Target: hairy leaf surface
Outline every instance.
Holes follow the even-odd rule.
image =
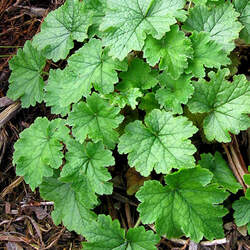
[[[43,198],[54,202],[54,210],[52,213],[52,217],[55,224],[57,225],[63,222],[64,226],[66,226],[68,230],[72,231],[73,230],[79,234],[83,234],[85,229],[86,225],[90,223],[96,219],[96,214],[90,210],[97,204],[90,201],[87,202],[85,198],[83,198],[86,194],[79,192],[75,192],[72,188],[70,184],[61,182],[55,178],[49,177],[51,178],[45,178],[43,182],[40,187],[40,193]]]
[[[103,42],[105,46],[110,46],[110,55],[121,60],[126,57],[131,50],[142,50],[147,33],[158,39],[162,38],[166,32],[170,30],[170,26],[176,22],[176,18],[181,18],[182,20],[185,18],[184,11],[182,9],[185,4],[185,0],[160,0],[156,1],[152,0],[107,0],[107,8],[105,17],[104,17],[100,26],[101,31],[104,31],[104,35]]]
[[[221,45],[210,39],[209,35],[207,33],[203,32],[197,33],[199,32],[194,31],[190,38],[194,52],[193,59],[190,59],[189,62],[188,68],[185,73],[193,73],[194,76],[199,77],[204,77],[205,75],[205,70],[204,66],[208,67],[209,68],[218,68],[222,65],[226,65],[231,63],[230,59],[227,57],[227,53],[222,49]]]
[[[155,245],[159,242],[160,237],[156,235],[151,231],[147,231],[142,227],[134,228],[130,228],[126,234],[124,229],[120,228],[120,224],[118,220],[112,221],[111,216],[99,215],[98,220],[90,223],[88,225],[86,228],[85,236],[88,242],[84,242],[83,245],[84,249],[89,250],[107,249],[132,250],[150,250],[157,249]]]
[[[236,20],[239,15],[234,9],[231,3],[227,2],[219,5],[214,8],[210,8],[206,6],[196,6],[190,10],[190,14],[183,27],[184,30],[191,31],[204,31],[208,33],[212,39],[222,46],[225,51],[229,52],[234,49],[235,45],[234,44],[234,39],[238,38],[240,30],[242,29],[242,25]]]
[[[144,176],[148,176],[153,169],[158,173],[169,173],[172,168],[183,168],[194,167],[194,159],[192,155],[196,151],[194,146],[193,146],[188,138],[192,136],[197,130],[185,117],[173,117],[172,113],[158,110],[154,110],[147,115],[144,122],[145,124],[138,120],[127,125],[125,129],[125,134],[120,137],[118,148],[119,153],[123,153],[128,154],[128,160],[130,167],[133,167]]]
[[[47,58],[57,61],[60,59],[65,59],[69,52],[74,46],[74,40],[77,40],[79,42],[83,42],[87,37],[87,30],[91,23],[91,16],[87,13],[83,2],[78,0],[67,0],[64,5],[60,7],[56,10],[49,13],[42,24],[41,32],[36,35],[33,40],[34,45],[41,49],[48,47],[47,53],[46,54]]]
[[[241,189],[241,185],[237,182],[233,174],[228,165],[219,152],[216,152],[214,156],[210,153],[206,154],[201,154],[201,160],[198,162],[201,167],[206,168],[213,173],[213,177],[212,182],[217,183],[221,186],[230,191],[233,193],[237,193],[238,190]]]
[[[158,234],[162,235],[166,234],[166,238],[179,237],[184,234],[192,240],[198,243],[203,237],[203,236],[209,239],[224,237],[224,234],[222,224],[222,218],[228,211],[218,204],[224,201],[227,197],[228,193],[220,189],[215,185],[206,185],[212,180],[212,175],[208,170],[197,167],[192,169],[183,169],[176,172],[165,177],[165,181],[168,186],[164,186],[158,181],[146,181],[135,196],[142,202],[138,208],[142,222],[146,224],[155,222],[155,227]]]
[[[73,139],[67,146],[68,151],[65,156],[66,160],[66,163],[60,175],[63,182],[73,183],[72,185],[74,189],[84,193],[87,191],[81,188],[87,186],[93,192],[101,195],[106,194],[111,194],[113,189],[111,182],[107,182],[112,178],[106,167],[114,165],[115,162],[111,152],[112,151],[106,150],[101,142],[95,143],[89,142],[83,145]]]
[[[188,58],[192,58],[193,52],[191,45],[191,41],[185,36],[184,32],[180,31],[178,25],[171,26],[171,28],[161,40],[154,39],[152,36],[148,36],[145,42],[145,45],[143,49],[144,53],[144,57],[146,58],[148,63],[152,66],[156,65],[160,60],[159,67],[160,70],[165,70],[173,79],[177,79],[184,71],[184,69],[188,67]]]
[[[207,113],[206,117],[203,122],[203,126],[206,137],[209,141],[216,140],[219,142],[230,142],[231,138],[229,133],[238,134],[242,130],[247,129],[250,125],[250,119],[247,114],[250,109],[250,85],[245,76],[241,75],[234,76],[233,82],[228,82],[225,78],[229,73],[228,69],[218,70],[218,73],[211,72],[207,75],[211,78],[209,82],[203,79],[193,83],[195,90],[194,94],[188,103],[188,107],[192,113]]]
[[[16,164],[16,174],[24,177],[25,182],[29,184],[32,190],[33,190],[42,183],[43,177],[49,177],[53,175],[53,169],[56,169],[60,167],[62,163],[63,153],[62,154],[63,145],[60,141],[68,141],[67,137],[69,132],[68,128],[65,125],[64,120],[56,119],[52,121],[48,121],[48,119],[39,117],[35,121],[30,127],[26,129],[20,134],[20,138],[15,144],[15,149],[13,157],[13,163]]]
[[[118,137],[119,135],[114,129],[118,127],[123,120],[123,116],[119,114],[121,108],[111,106],[107,101],[103,99],[97,94],[93,93],[92,95],[87,97],[86,102],[79,102],[78,104],[74,104],[72,112],[68,115],[68,124],[74,128],[72,130],[73,134],[80,143],[84,142],[87,136],[95,142],[100,141],[109,148],[113,149],[118,141]]]
[[[183,113],[182,104],[186,104],[193,93],[194,92],[194,88],[191,84],[191,75],[183,75],[181,76],[176,80],[173,79],[165,72],[160,75],[159,80],[162,86],[162,88],[158,89],[156,92],[156,98],[160,104],[166,108],[167,110],[171,111],[175,114],[181,114]]]
[[[250,232],[250,200],[246,199],[245,197],[241,197],[240,199],[234,202],[232,206],[235,211],[234,214],[235,221],[237,225],[238,226],[242,226],[247,225],[248,231],[249,234]]]
[[[17,54],[9,61],[9,65],[12,72],[8,82],[10,82],[9,89],[6,95],[13,100],[21,99],[22,108],[26,108],[30,106],[35,106],[36,102],[40,103],[43,99],[44,95],[43,88],[45,84],[41,75],[41,74],[46,62],[46,58],[43,56],[43,52],[37,51],[32,45],[30,41],[26,41],[23,49],[18,49]]]

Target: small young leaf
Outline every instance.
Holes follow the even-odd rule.
[[[192,136],[197,130],[185,117],[173,117],[172,113],[158,110],[154,110],[147,115],[144,122],[145,124],[138,120],[127,125],[125,129],[125,134],[120,137],[118,148],[119,153],[123,153],[128,154],[128,160],[130,167],[135,167],[140,174],[147,177],[154,168],[157,173],[169,173],[172,168],[185,168],[194,167],[194,159],[192,155],[196,150],[188,138]]]
[[[213,183],[217,183],[221,186],[235,194],[240,188],[241,190],[241,185],[237,182],[232,172],[223,158],[219,152],[216,152],[214,156],[211,154],[201,154],[201,160],[198,162],[201,167],[206,168],[212,172],[213,173],[213,177],[212,181]]]
[[[9,61],[9,65],[12,72],[8,82],[10,82],[9,89],[7,95],[10,99],[14,100],[21,99],[22,108],[26,108],[30,106],[35,106],[36,102],[40,103],[43,99],[44,95],[43,88],[45,84],[41,75],[41,74],[46,62],[46,58],[44,57],[42,52],[36,50],[32,45],[30,41],[26,41],[23,49],[18,49],[17,54]]]
[[[242,226],[247,225],[248,229],[248,233],[250,234],[250,200],[246,199],[245,197],[241,197],[240,199],[234,202],[232,206],[235,211],[234,214],[235,221],[237,225],[238,226]]]
[[[141,98],[139,106],[139,109],[144,110],[145,110],[147,114],[148,113],[152,111],[154,109],[159,109],[160,107],[160,106],[155,97],[155,94],[152,92],[148,92],[150,93],[146,93],[146,95]]]
[[[41,32],[36,35],[33,40],[33,44],[39,48],[37,49],[42,49],[48,46],[47,55],[46,53],[47,58],[57,61],[60,59],[65,59],[69,52],[74,46],[73,40],[76,40],[82,43],[86,37],[87,39],[87,30],[91,23],[91,17],[86,10],[83,2],[78,0],[67,0],[64,5],[56,10],[49,13],[42,24]]]
[[[96,214],[90,210],[97,204],[89,201],[87,203],[85,199],[81,197],[87,195],[83,192],[75,192],[72,188],[70,184],[61,182],[55,178],[45,178],[43,182],[40,186],[40,193],[43,198],[47,200],[54,201],[54,210],[52,213],[52,217],[55,224],[57,225],[63,222],[64,226],[66,226],[68,230],[72,231],[73,230],[79,234],[83,234],[87,225],[96,219]]]
[[[240,34],[240,38],[241,38],[248,44],[250,44],[250,7],[250,1],[248,0],[234,0],[234,4],[236,11],[240,13],[239,21],[244,25],[244,27],[241,31]]]
[[[87,250],[97,250],[101,249],[110,250],[114,249],[125,250],[151,250],[156,249],[155,245],[157,244],[160,239],[160,237],[155,234],[151,231],[147,231],[142,227],[134,228],[130,228],[126,234],[125,230],[121,228],[118,220],[112,221],[111,216],[99,215],[97,221],[94,221],[88,224],[86,227],[84,235],[88,242],[83,242],[83,248]]]
[[[205,75],[205,71],[204,66],[208,67],[209,68],[218,68],[222,65],[226,65],[231,63],[230,59],[227,57],[227,53],[223,50],[221,46],[214,41],[210,39],[209,35],[207,33],[203,32],[197,33],[199,32],[194,31],[190,38],[194,52],[193,59],[190,59],[189,62],[188,69],[184,72],[188,73],[192,72],[195,77],[204,77]]]
[[[127,72],[123,72],[119,75],[122,80],[116,87],[118,90],[123,91],[127,91],[132,88],[138,88],[142,90],[144,90],[149,89],[153,87],[158,83],[157,76],[157,72],[155,71],[151,71],[151,69],[149,65],[142,60],[137,58],[135,58],[130,64]]]
[[[155,39],[151,36],[148,36],[145,42],[145,45],[143,49],[144,53],[144,57],[146,58],[148,63],[153,66],[160,61],[159,66],[159,70],[165,70],[173,79],[177,79],[183,73],[185,68],[187,68],[188,64],[187,58],[192,58],[193,52],[191,45],[191,41],[185,36],[184,32],[180,31],[178,25],[174,25],[168,33],[160,40]]]
[[[199,242],[203,237],[203,236],[210,240],[216,238],[224,237],[224,234],[222,224],[222,218],[228,211],[221,206],[217,205],[225,200],[229,194],[225,191],[221,190],[215,185],[206,185],[212,180],[212,175],[208,170],[198,167],[191,169],[182,169],[165,177],[166,186],[162,186],[159,181],[146,181],[135,196],[142,202],[138,208],[142,222],[146,224],[155,222],[156,232],[161,235],[166,234],[166,238],[179,237],[183,235],[191,238],[192,241]]]
[[[121,108],[123,108],[127,105],[131,106],[132,109],[135,109],[138,103],[137,99],[143,95],[139,89],[140,88],[131,88],[127,90],[126,91],[116,92],[106,95],[103,97],[107,98],[112,105],[116,105]]]
[[[172,79],[165,71],[159,76],[159,80],[162,86],[162,88],[158,89],[156,92],[156,99],[158,100],[159,104],[163,105],[167,110],[171,111],[175,114],[181,114],[183,113],[182,104],[186,104],[193,93],[194,92],[194,88],[191,84],[190,82],[191,76],[184,75],[180,76],[177,80]]]
[[[101,93],[106,94],[114,91],[114,84],[118,82],[118,78],[116,70],[123,71],[127,71],[127,62],[125,61],[121,62],[116,59],[112,59],[108,54],[108,49],[102,49],[102,44],[101,40],[92,39],[87,43],[68,59],[68,63],[70,70],[76,73],[79,79],[81,79],[81,85],[90,86],[86,88],[90,90],[92,83],[94,88]]]
[[[206,6],[195,6],[194,8],[190,9],[190,13],[188,18],[182,28],[188,31],[199,31],[197,32],[204,31],[210,34],[211,39],[215,41],[222,46],[223,49],[228,53],[233,50],[235,46],[234,41],[239,35],[240,30],[242,29],[242,25],[236,20],[239,15],[234,9],[231,3],[227,2],[217,6],[214,8],[210,8]]]
[[[250,85],[245,76],[241,75],[234,76],[232,84],[224,79],[229,73],[228,69],[218,70],[218,73],[211,72],[208,74],[210,78],[209,82],[203,79],[193,83],[195,90],[194,94],[187,104],[192,113],[207,113],[206,117],[203,122],[203,126],[206,137],[209,141],[216,140],[219,142],[231,142],[230,132],[237,135],[240,131],[248,128],[250,124],[250,119],[247,114],[250,109]]]
[[[100,30],[104,32],[103,44],[106,46],[110,46],[110,55],[121,60],[124,59],[131,50],[141,50],[143,47],[146,34],[151,34],[154,38],[159,39],[163,37],[166,32],[170,30],[170,26],[176,22],[176,18],[185,19],[184,11],[180,9],[184,7],[186,1],[182,0],[160,0],[156,1],[148,0],[107,0],[107,8],[105,17],[104,17],[100,26]]]
[[[67,144],[68,151],[65,156],[66,160],[66,163],[60,175],[61,176],[60,180],[64,182],[74,183],[72,185],[75,190],[80,190],[84,193],[84,190],[81,190],[83,182],[87,183],[84,185],[92,188],[93,192],[101,195],[106,194],[111,194],[113,189],[111,182],[107,182],[111,179],[111,175],[105,167],[114,165],[115,162],[111,152],[112,151],[106,150],[101,142],[96,143],[89,142],[83,145],[74,140]]]
[[[23,131],[20,135],[20,139],[16,142],[14,147],[15,149],[13,157],[13,163],[16,164],[16,174],[24,177],[25,182],[29,184],[32,190],[33,190],[42,183],[43,177],[49,177],[53,175],[53,169],[56,169],[60,167],[62,163],[63,153],[60,151],[63,149],[63,145],[60,141],[67,141],[67,137],[69,132],[68,128],[65,125],[64,120],[58,119],[52,121],[48,121],[48,119],[39,117],[35,121],[31,126]]]
[[[100,141],[109,148],[113,149],[118,140],[118,133],[114,129],[118,127],[123,120],[123,116],[119,114],[121,108],[111,106],[108,102],[95,93],[91,94],[93,95],[87,97],[87,102],[79,102],[78,104],[74,104],[72,112],[68,115],[68,124],[73,127],[72,131],[77,140],[81,143],[85,140],[87,136],[95,142]]]

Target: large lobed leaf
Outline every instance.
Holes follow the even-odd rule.
[[[147,115],[144,122],[145,126],[141,121],[137,121],[130,123],[126,126],[124,135],[120,136],[120,141],[118,145],[118,149],[119,153],[124,153],[128,154],[128,160],[130,167],[133,167],[144,176],[148,176],[153,169],[158,173],[169,173],[172,168],[194,167],[194,159],[192,155],[197,151],[188,138],[192,136],[197,130],[187,118],[183,117],[175,117],[169,112],[154,110]]]
[[[208,83],[206,80],[202,79],[197,82],[193,82],[195,89],[194,94],[187,104],[192,113],[205,113],[206,116],[203,122],[203,126],[206,137],[209,141],[216,140],[219,142],[230,142],[231,138],[229,133],[238,134],[242,130],[247,129],[250,125],[250,119],[247,114],[250,109],[250,85],[245,76],[241,75],[234,76],[233,82],[228,82],[225,78],[229,73],[229,69],[224,69],[217,72],[209,72],[210,81]]]
[[[87,30],[91,23],[91,16],[88,14],[83,1],[75,0],[67,0],[63,6],[54,11],[49,13],[42,24],[41,32],[36,35],[33,40],[33,44],[39,49],[48,48],[46,52],[47,58],[57,61],[60,59],[65,59],[69,52],[74,46],[74,39],[82,43],[87,37]]]
[[[121,228],[118,220],[112,221],[111,216],[99,215],[98,220],[90,223],[86,226],[84,234],[88,242],[84,242],[83,245],[84,249],[89,250],[95,250],[102,249],[109,250],[113,249],[122,250],[151,250],[156,249],[155,245],[159,242],[160,237],[155,234],[151,231],[147,231],[142,227],[134,228],[130,228],[125,234],[125,230]]]
[[[119,114],[121,108],[111,106],[107,101],[102,98],[95,92],[91,94],[93,95],[87,97],[86,102],[80,102],[73,105],[73,109],[68,118],[68,124],[72,126],[72,130],[73,134],[80,143],[84,142],[87,136],[95,142],[100,141],[109,148],[113,149],[118,141],[119,134],[115,130],[123,120],[123,116]]]
[[[22,107],[26,108],[30,106],[35,106],[36,102],[40,103],[43,99],[44,95],[43,89],[45,84],[41,75],[41,74],[46,62],[46,58],[44,57],[43,52],[37,51],[32,45],[30,41],[26,41],[23,49],[18,49],[17,54],[9,61],[9,65],[12,72],[8,82],[10,82],[9,89],[6,95],[13,100],[21,99]]]
[[[178,237],[184,235],[191,238],[192,241],[199,242],[203,237],[203,236],[209,239],[224,237],[222,218],[228,211],[218,204],[224,201],[229,194],[225,191],[221,190],[215,185],[206,185],[212,180],[212,175],[208,170],[197,167],[192,169],[182,169],[177,172],[166,176],[165,179],[167,186],[163,186],[159,181],[146,181],[137,193],[136,196],[141,202],[138,208],[143,224],[155,223],[156,230],[158,234],[163,235],[165,234],[167,238]]]
[[[26,129],[21,133],[18,141],[16,142],[14,147],[15,149],[13,157],[13,163],[16,164],[16,174],[24,177],[25,182],[29,184],[32,190],[39,186],[42,182],[43,177],[49,177],[53,175],[53,169],[56,169],[60,167],[62,163],[63,154],[62,152],[63,146],[62,141],[68,141],[69,134],[69,129],[65,125],[64,120],[58,119],[49,122],[47,118],[42,118],[38,117],[35,121],[30,127]]]
[[[131,50],[142,50],[147,33],[158,39],[162,38],[166,32],[170,30],[170,26],[176,22],[176,18],[185,18],[184,11],[182,9],[185,4],[185,0],[157,0],[159,1],[151,0],[107,0],[107,8],[105,17],[104,17],[100,26],[100,30],[104,32],[103,42],[105,46],[110,46],[110,55],[121,60],[126,57]]]

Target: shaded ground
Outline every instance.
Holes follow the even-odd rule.
[[[15,54],[19,46],[22,47],[26,40],[30,40],[39,30],[40,25],[44,17],[50,11],[61,5],[65,1],[61,0],[47,0],[43,1],[21,0],[0,0],[0,46],[6,46],[0,48],[0,139],[0,249],[79,249],[83,237],[67,230],[61,225],[55,226],[52,221],[50,214],[53,208],[53,203],[49,202],[44,202],[40,197],[38,192],[32,192],[27,185],[23,182],[22,178],[15,175],[15,169],[12,164],[13,145],[18,138],[18,134],[24,129],[28,127],[39,116],[45,116],[52,118],[49,109],[42,104],[24,110],[14,105],[8,100],[4,99],[8,88],[8,80],[10,73],[8,66],[8,62],[11,56]],[[122,169],[118,174],[114,168],[110,170],[116,181],[114,194],[111,196],[106,196],[101,198],[104,205],[97,211],[108,213],[114,218],[118,218],[124,228],[133,226],[136,222],[137,215],[136,210],[137,201],[126,194],[126,180],[124,176],[127,171],[127,166]],[[163,238],[158,249],[249,249],[249,237],[244,237],[245,228],[239,233],[236,226],[233,223],[232,212],[225,219],[225,230],[227,238],[223,239],[225,241],[209,242],[203,242],[203,245],[196,245],[186,240],[175,240],[169,241]],[[249,153],[248,149],[249,134],[243,131],[234,141],[235,143],[229,146],[224,147],[229,150],[229,156],[232,152],[232,148],[239,149],[238,157],[242,158],[243,164],[247,162]],[[236,53],[240,55],[239,68],[239,73],[249,74],[247,66],[249,58],[248,47],[243,46],[236,49]],[[213,147],[212,151],[218,148],[223,151],[221,145],[202,145],[198,143],[199,152],[208,152]],[[121,165],[126,165],[126,159],[120,158]],[[8,118],[1,120],[3,111],[7,111],[3,114]],[[232,201],[237,199],[237,195],[231,197]],[[240,143],[238,148],[236,142]]]

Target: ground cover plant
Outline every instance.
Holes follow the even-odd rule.
[[[12,71],[7,96],[13,100],[20,99],[22,107],[26,108],[44,102],[55,116],[50,120],[45,117],[38,117],[31,126],[23,131],[15,145],[13,159],[17,175],[23,176],[26,183],[34,190],[38,187],[42,198],[54,202],[53,220],[55,224],[63,223],[69,230],[73,230],[85,237],[84,249],[155,249],[162,236],[169,238],[189,237],[193,242],[223,238],[223,217],[230,212],[227,206],[229,196],[242,189],[246,192],[231,205],[236,224],[240,226],[247,225],[250,232],[250,196],[245,187],[250,184],[249,175],[244,175],[243,183],[238,182],[220,152],[199,153],[194,141],[198,140],[204,144],[229,143],[234,135],[250,127],[250,85],[245,75],[237,74],[237,66],[232,59],[232,52],[236,46],[235,40],[249,44],[249,25],[250,5],[248,0],[235,1],[205,0],[188,2],[184,0],[120,0],[92,1],[67,0],[64,5],[48,14],[41,27],[41,31],[32,40],[27,42],[9,62]],[[140,176],[127,191],[139,204],[136,209],[137,224],[125,231],[118,220],[113,220],[102,205],[102,198],[111,194],[117,186],[116,172],[125,170]]]

